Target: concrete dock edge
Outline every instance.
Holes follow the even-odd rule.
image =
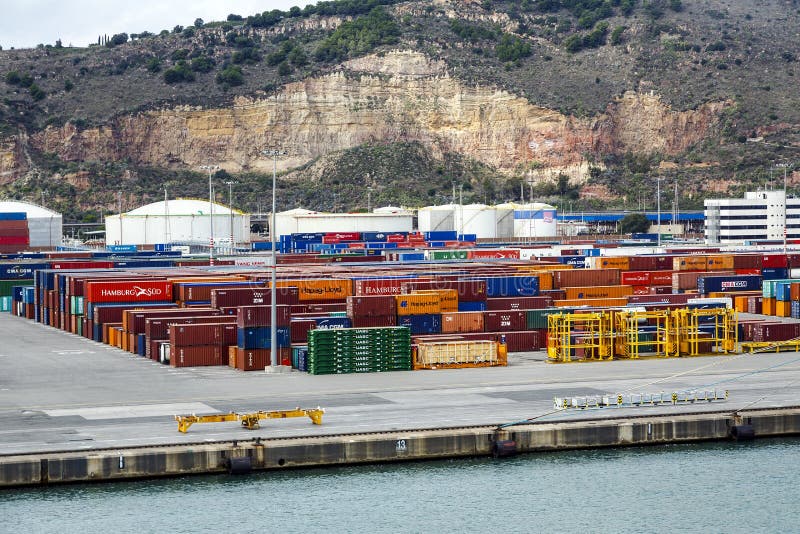
[[[800,435],[800,408],[729,412],[714,413],[537,423],[508,427],[499,434],[493,426],[277,439],[254,439],[185,445],[170,445],[113,450],[93,450],[0,456],[0,487],[39,486],[189,475],[348,465],[491,455],[495,439],[507,439],[514,442],[518,453],[606,447],[635,446],[731,439],[733,426],[751,425],[756,438]]]

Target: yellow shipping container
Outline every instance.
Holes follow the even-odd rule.
[[[707,256],[677,256],[673,258],[673,271],[703,271],[707,270]]]
[[[566,300],[583,299],[592,299],[615,298],[625,297],[633,294],[633,287],[626,285],[616,285],[612,286],[576,287],[564,288]]]
[[[453,367],[462,367],[507,365],[507,358],[499,349],[498,343],[493,341],[452,341],[448,342],[419,343],[414,359],[414,369],[420,369],[424,368],[431,369]]]
[[[601,257],[597,262],[597,268],[606,269],[612,269],[629,270],[629,258],[624,256],[618,257]]]
[[[338,300],[342,300],[353,294],[353,282],[349,279],[298,279],[296,280],[280,280],[276,282],[276,287],[298,287],[299,301]]]
[[[410,294],[433,294],[438,295],[439,299],[440,313],[451,312],[458,312],[458,291],[455,289],[438,289],[436,290],[415,290]]]
[[[601,298],[599,299],[577,299],[555,300],[553,304],[556,307],[576,307],[585,306],[601,308],[622,307],[627,306],[627,298]]]
[[[791,317],[791,301],[779,301],[775,300],[775,316],[782,317]]]
[[[731,254],[720,254],[714,255],[707,256],[707,265],[706,269],[710,271],[729,270],[734,270],[734,256]]]
[[[539,272],[535,274],[539,280],[539,291],[553,290],[553,276],[551,272]]]
[[[440,303],[439,296],[435,294],[427,294],[418,293],[414,294],[395,295],[397,312],[397,315],[435,314],[440,313]]]

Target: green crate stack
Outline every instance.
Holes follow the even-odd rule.
[[[312,374],[330,374],[411,370],[411,346],[410,329],[406,327],[383,327],[381,328],[364,328],[313,330],[309,332],[308,355],[308,371]]]

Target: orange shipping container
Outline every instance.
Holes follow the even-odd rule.
[[[454,333],[468,333],[483,332],[484,328],[484,317],[483,312],[457,312],[455,313],[442,313],[441,324],[441,330],[443,334]]]
[[[440,305],[439,296],[435,294],[425,294],[415,293],[417,294],[395,295],[397,312],[397,316],[407,315],[430,314],[435,314],[440,312]]]
[[[455,289],[440,289],[436,290],[415,290],[410,294],[429,294],[438,295],[439,299],[439,310],[441,313],[450,312],[458,312],[458,291]]]
[[[620,281],[620,269],[576,269],[574,270],[563,270],[553,271],[553,288],[558,289],[570,287],[603,286],[612,285],[619,285]]]
[[[594,299],[558,300],[554,301],[554,306],[559,307],[573,307],[586,306],[599,308],[622,307],[627,306],[627,298],[607,298],[603,299]]]
[[[604,269],[608,269],[610,268],[624,270],[629,270],[629,258],[624,256],[619,257],[601,257],[597,264],[599,268]]]
[[[675,256],[673,259],[673,270],[678,271],[706,271],[707,267],[707,256]]]
[[[719,255],[711,255],[707,257],[707,270],[711,271],[728,270],[734,270],[734,256],[731,254],[721,254]]]
[[[351,296],[353,287],[352,279],[298,279],[296,280],[280,280],[276,282],[276,287],[291,287],[293,286],[298,288],[299,301],[340,300],[345,300],[347,296]]]
[[[772,298],[762,298],[762,314],[766,315],[770,315],[775,316],[775,307],[776,300],[773,296]]]
[[[791,301],[779,301],[775,300],[775,315],[779,317],[790,317],[791,313]]]
[[[632,286],[613,285],[615,286],[605,286],[575,287],[565,288],[565,295],[567,300],[574,299],[587,299],[610,298],[618,298],[627,296],[633,294],[633,290]]]
[[[794,301],[795,300],[800,300],[800,283],[791,283],[790,286],[790,299]]]
[[[540,272],[535,273],[539,280],[539,290],[542,291],[553,290],[553,276],[552,272]]]

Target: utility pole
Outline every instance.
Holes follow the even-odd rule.
[[[367,188],[367,193],[368,207],[367,212],[370,213],[371,213],[371,196],[373,189],[371,186]]]
[[[230,224],[230,245],[233,249],[234,245],[234,220],[232,204],[232,186],[238,182],[232,181],[225,181],[224,183],[228,185],[229,189],[229,202]]]
[[[209,237],[209,265],[214,267],[214,222],[213,218],[214,212],[213,206],[214,204],[213,195],[212,176],[219,168],[219,166],[213,165],[203,165],[199,168],[208,171],[209,197],[210,232]]]
[[[657,177],[657,233],[658,237],[657,241],[659,249],[661,246],[661,215],[660,192],[660,187],[661,177]]]
[[[123,245],[123,225],[122,202],[122,191],[117,191],[118,210],[119,226],[119,243],[117,244]]]
[[[277,161],[278,156],[283,156],[287,153],[284,151],[274,149],[262,151],[262,154],[273,158],[272,203],[272,210],[270,228],[271,246],[273,263],[271,274],[271,300],[270,304],[271,308],[271,332],[270,355],[270,366],[269,370],[265,369],[266,372],[275,372],[280,364],[277,354],[277,308],[276,299],[277,295],[276,278],[277,265],[276,218],[276,183]]]

